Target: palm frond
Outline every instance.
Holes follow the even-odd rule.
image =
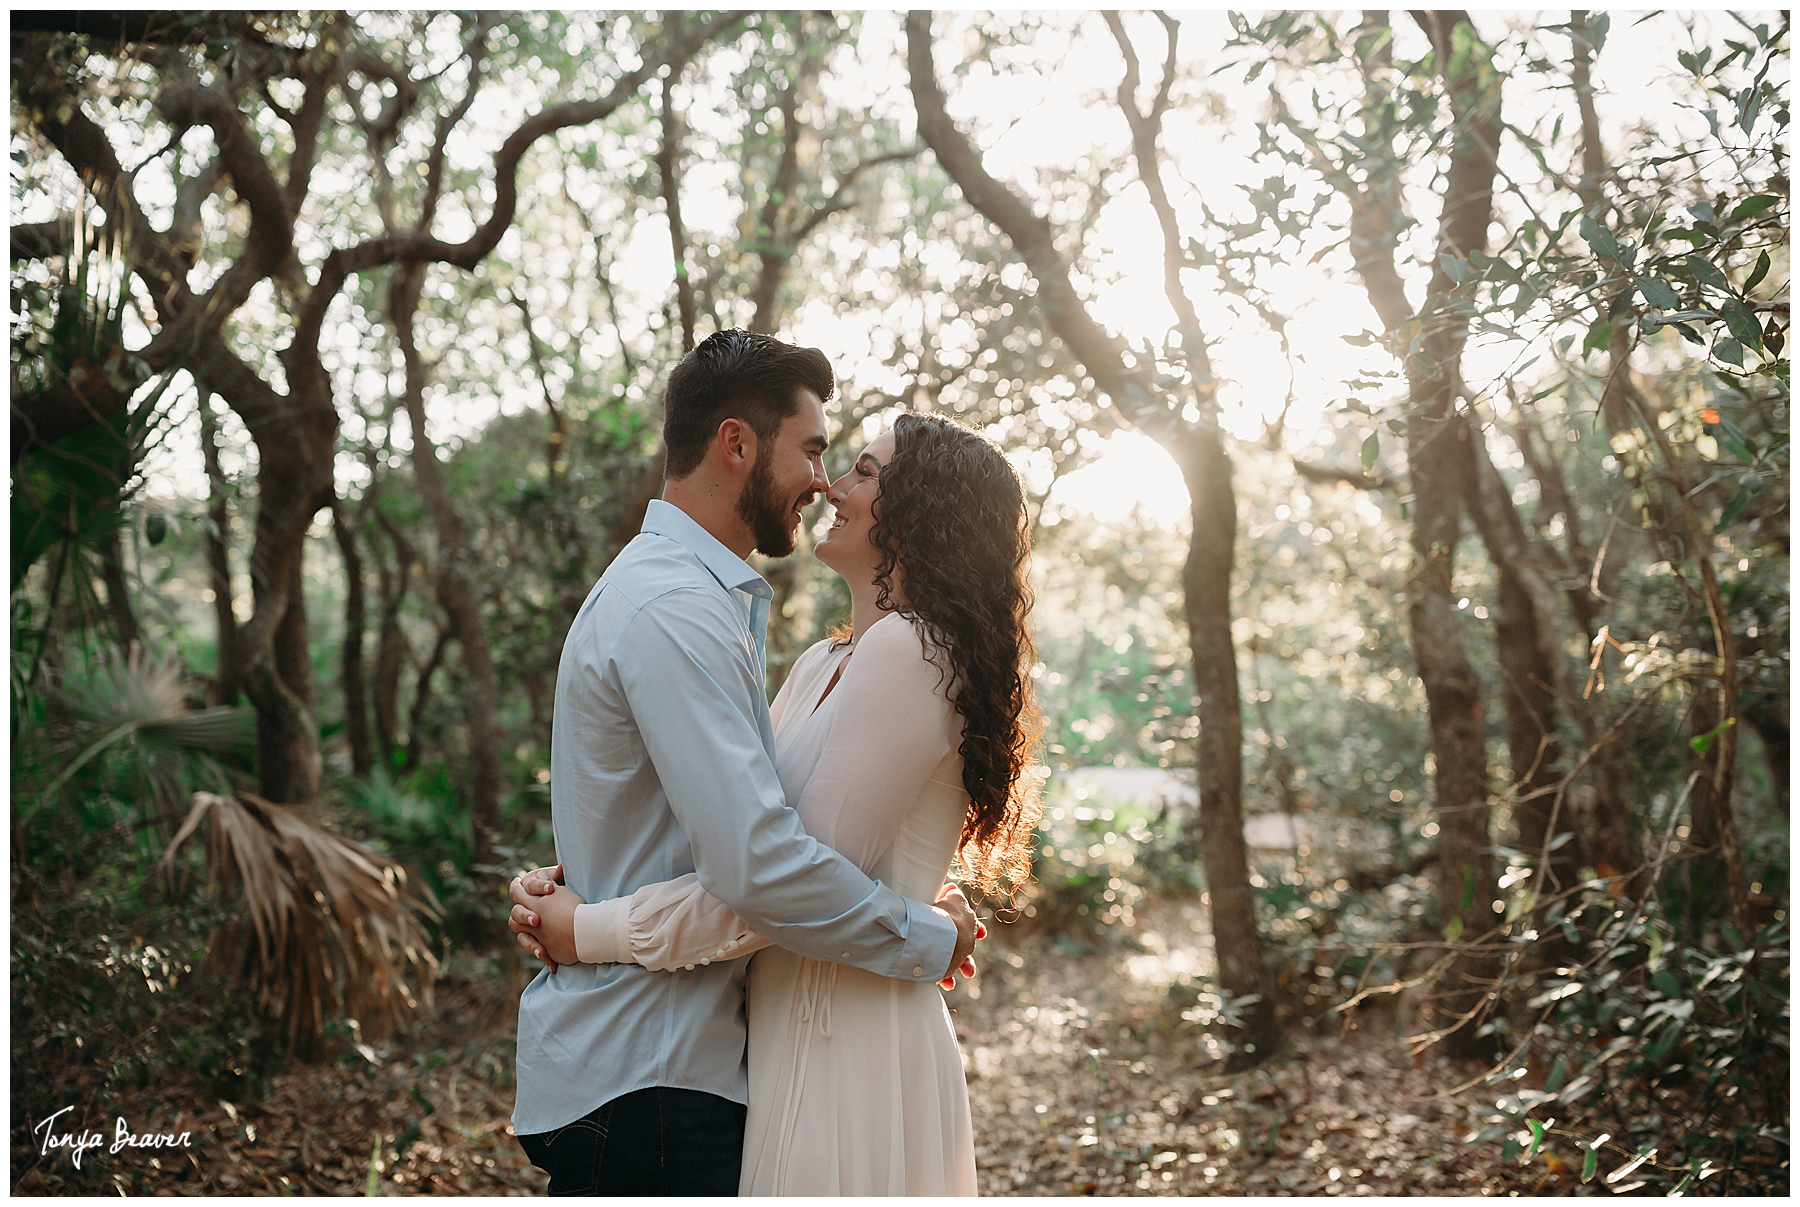
[[[255,717],[249,707],[218,707],[195,711],[187,708],[182,662],[173,651],[158,658],[134,644],[126,659],[109,659],[88,682],[71,684],[60,693],[60,702],[72,714],[101,729],[51,782],[43,795],[50,796],[104,749],[135,735],[170,746],[194,750],[229,751],[255,742]]]
[[[219,706],[190,712],[141,727],[141,731],[147,736],[182,747],[224,752],[254,744],[256,737],[254,709],[243,706]]]
[[[398,861],[321,828],[305,808],[274,804],[250,794],[223,795],[195,792],[192,808],[164,854],[161,866],[172,870],[178,850],[208,821],[208,876],[223,896],[242,900],[249,923],[224,926],[209,943],[215,968],[248,984],[265,1016],[285,1029],[296,1052],[310,1053],[325,1022],[332,1017],[355,1018],[365,1036],[385,1034],[393,1025],[429,1007],[438,966],[422,923],[440,916],[437,900]]]

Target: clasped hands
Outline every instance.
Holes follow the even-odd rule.
[[[582,897],[563,883],[563,870],[561,865],[532,869],[511,880],[509,895],[513,902],[507,926],[516,936],[521,947],[544,962],[553,974],[561,964],[578,963],[574,938],[575,907],[586,903]],[[957,972],[969,979],[977,973],[972,957],[975,942],[988,934],[957,885],[946,884],[932,908],[949,919],[957,930],[957,943],[944,977],[937,983],[945,989],[953,989]]]

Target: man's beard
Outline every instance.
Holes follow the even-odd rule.
[[[795,499],[781,497],[770,469],[768,449],[760,449],[736,506],[737,513],[751,527],[757,551],[769,557],[785,557],[795,552],[798,527],[790,518]]]

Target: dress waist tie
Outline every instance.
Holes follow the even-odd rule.
[[[793,1060],[789,1068],[785,1099],[787,1107],[782,1123],[778,1150],[781,1155],[777,1173],[775,1193],[787,1193],[788,1165],[800,1108],[801,1080],[809,1059],[815,1020],[818,1034],[831,1038],[832,1001],[839,966],[834,963],[807,959],[796,992],[796,1042]]]

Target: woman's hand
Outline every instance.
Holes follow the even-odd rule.
[[[562,884],[562,866],[533,869],[510,882],[509,895],[513,903],[507,927],[516,934],[521,947],[543,961],[553,974],[560,964],[578,962],[574,939],[574,907],[586,903],[580,895]]]
[[[940,892],[937,902],[937,907],[949,914],[954,921],[958,913],[966,914],[973,923],[973,940],[978,941],[987,937],[987,928],[975,916],[959,886],[947,883]],[[955,986],[955,974],[960,973],[967,979],[972,979],[976,974],[976,967],[972,959],[973,941],[971,941],[969,953],[948,972],[937,984],[945,990],[953,990]]]

